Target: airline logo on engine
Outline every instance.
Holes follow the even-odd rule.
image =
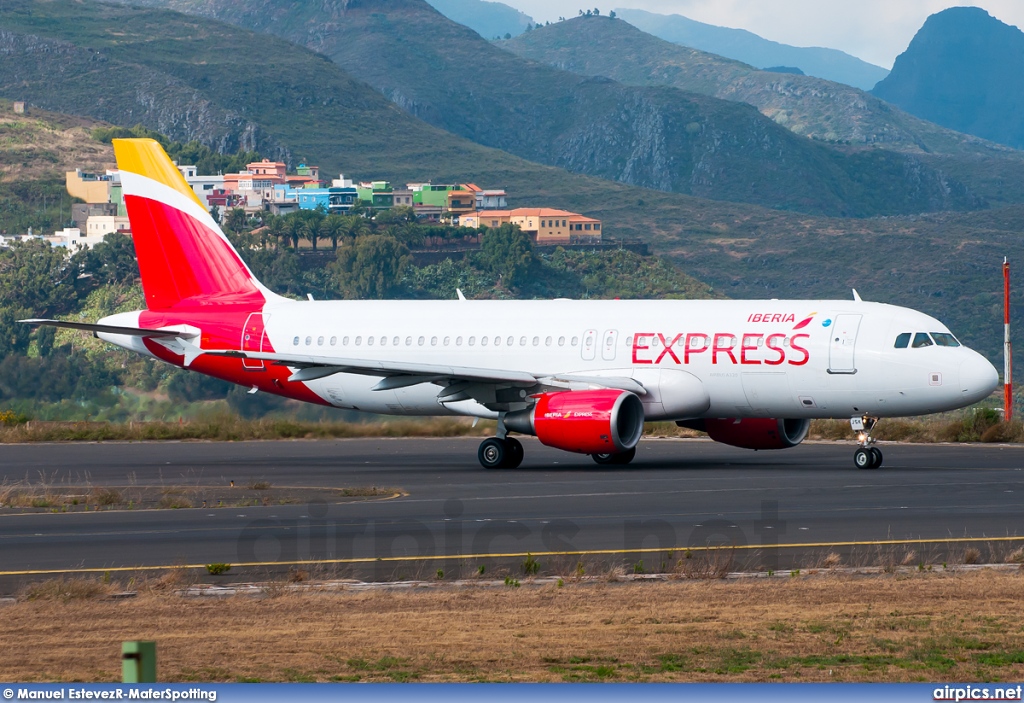
[[[547,412],[543,414],[543,417],[547,419],[559,419],[582,418],[594,418],[594,413],[590,411],[570,411],[568,412]]]
[[[687,365],[709,358],[711,364],[760,365],[776,366],[785,364],[799,366],[808,364],[810,354],[804,345],[811,335],[805,333],[792,334],[782,333],[749,332],[738,335],[726,332],[712,333],[678,333],[673,335],[651,332],[638,332],[633,335],[632,352],[632,362],[639,365],[650,364],[664,364]],[[810,322],[814,315],[798,323],[793,329],[800,329]],[[790,314],[789,322],[796,318]]]

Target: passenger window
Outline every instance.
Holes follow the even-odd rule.
[[[319,336],[317,342],[318,346],[323,346],[324,342],[324,338],[323,336]]]
[[[400,342],[400,338],[397,336],[395,336],[392,341],[393,346],[399,346]]]
[[[934,345],[934,344],[928,334],[920,332],[915,334],[912,344],[912,348],[921,348]]]
[[[405,345],[407,346],[411,346],[412,344],[412,337],[410,336],[408,336],[405,341]]]
[[[500,336],[496,336],[494,339],[494,345],[496,346],[500,346],[501,342],[501,340]]]
[[[506,341],[506,345],[510,347],[514,345],[514,341],[515,341],[513,336],[509,336]]]
[[[435,335],[434,337],[432,337],[430,342],[431,344],[431,346],[436,346],[438,341],[438,339]]]
[[[293,341],[293,345],[297,346],[299,344],[300,338],[297,336],[295,336]]]
[[[360,347],[362,339],[361,336],[357,336],[355,339],[355,345]]]
[[[381,347],[382,346],[386,346],[387,344],[387,338],[386,336],[382,336],[380,340]]]
[[[908,348],[912,334],[910,333],[902,333],[897,336],[894,346],[894,348],[901,349]]]
[[[456,344],[457,346],[461,346],[463,341],[463,338],[460,336],[456,338]]]
[[[333,346],[331,347],[336,346],[337,341],[337,337],[336,336],[332,336],[330,340],[330,345]]]
[[[487,346],[488,342],[488,337],[484,336],[481,339],[481,345],[483,346]]]
[[[446,336],[443,340],[443,345],[445,346],[449,346],[450,342],[450,337],[448,337]]]
[[[349,338],[350,337],[347,336],[343,337],[342,344],[344,346],[348,346],[349,342]]]
[[[570,343],[573,347],[577,346],[578,342],[578,338],[579,337],[573,336]]]
[[[374,338],[375,337],[371,336],[367,338],[367,344],[368,346],[372,346],[374,343]]]
[[[305,340],[305,345],[309,346],[311,344],[312,340],[312,338],[308,336],[307,336]]]
[[[470,336],[468,339],[468,345],[470,346],[474,346],[475,344],[475,336]]]
[[[625,346],[630,348],[633,344],[633,337],[628,335],[625,339]]]
[[[947,347],[958,347],[961,345],[951,333],[930,333],[937,345]]]
[[[418,344],[419,346],[423,346],[425,341],[425,338],[422,336],[421,335],[418,339]]]
[[[527,338],[524,336],[520,338],[520,346],[526,346],[527,344]]]
[[[540,342],[540,338],[536,336],[535,336],[532,341],[533,346],[538,346]]]
[[[547,346],[551,346],[552,342],[552,338],[551,336],[547,336],[545,340],[545,345]]]
[[[561,335],[558,339],[558,346],[564,346],[565,341],[565,337]]]

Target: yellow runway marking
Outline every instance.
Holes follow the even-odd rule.
[[[279,566],[334,565],[455,560],[568,556],[607,556],[619,554],[631,554],[681,552],[716,552],[737,550],[833,548],[843,547],[976,543],[983,542],[1024,542],[1024,536],[1011,537],[922,539],[797,543],[774,545],[752,545],[658,548],[522,552],[480,554],[372,557],[231,563],[231,567],[246,568]],[[176,564],[172,565],[108,567],[0,571],[0,576],[46,575],[159,571],[179,569],[205,569],[207,564]]]

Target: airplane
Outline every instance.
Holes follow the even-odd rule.
[[[454,415],[497,420],[496,434],[479,444],[478,460],[485,469],[516,468],[524,459],[523,445],[511,433],[535,436],[547,446],[591,456],[599,464],[626,465],[633,459],[646,421],[669,421],[706,432],[714,441],[754,450],[783,449],[802,443],[814,418],[849,419],[859,441],[853,460],[858,469],[878,469],[883,458],[870,433],[879,418],[928,414],[965,407],[988,397],[998,385],[998,372],[982,355],[962,345],[941,321],[911,309],[864,301],[854,292],[853,300],[567,300],[471,301],[463,298],[435,301],[321,301],[288,299],[271,292],[255,277],[161,147],[151,139],[113,140],[147,308],[108,316],[94,324],[38,319],[23,322],[91,331],[102,340],[149,357],[264,392],[324,406],[395,415]]]

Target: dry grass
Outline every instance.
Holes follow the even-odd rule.
[[[51,480],[41,475],[38,481],[27,480],[12,482],[5,479],[0,485],[0,507],[25,512],[48,512],[61,513],[112,510],[218,508],[296,504],[315,500],[342,501],[392,497],[402,490],[394,487],[360,486],[336,488],[301,487],[275,487],[266,480],[253,480],[244,485],[195,483],[184,485],[151,486],[147,485],[105,486]]]
[[[38,595],[2,609],[0,678],[7,680],[116,681],[120,673],[119,642],[130,639],[157,640],[161,681],[407,681],[770,681],[894,681],[1019,680],[1024,677],[1024,630],[1019,604],[1024,593],[1024,576],[984,571],[970,574],[862,577],[820,576],[749,581],[683,580],[655,583],[575,583],[515,588],[445,587],[416,590],[295,594],[283,588],[265,598],[198,599],[156,594],[152,588],[129,600],[108,600],[101,589],[87,599],[63,596],[68,585],[37,587]]]
[[[485,421],[474,426],[470,418],[412,419],[366,423],[326,422],[305,422],[286,420],[247,420],[229,416],[175,423],[163,422],[106,423],[102,422],[45,422],[33,421],[13,426],[0,426],[0,443],[54,442],[67,441],[123,441],[202,440],[226,441],[379,437],[437,437],[482,436],[494,433],[494,423]]]

